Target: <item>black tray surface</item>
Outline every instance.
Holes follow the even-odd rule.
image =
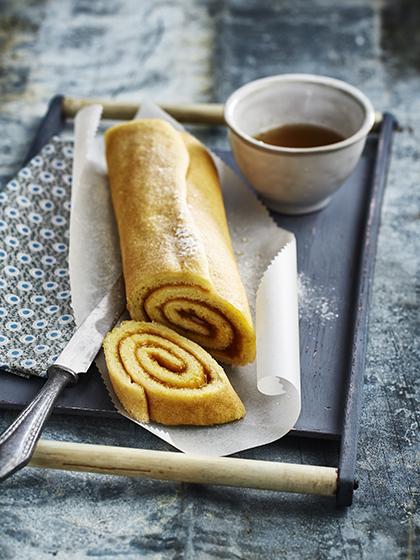
[[[348,361],[351,350],[351,328],[354,317],[354,284],[358,274],[358,263],[363,235],[364,218],[370,198],[370,184],[376,158],[377,136],[371,135],[361,160],[355,172],[338,193],[334,196],[330,205],[323,211],[300,217],[288,217],[273,213],[273,217],[279,225],[295,233],[298,247],[298,269],[300,274],[302,298],[300,328],[302,384],[302,413],[294,430],[299,433],[337,438],[340,434],[344,407],[343,396],[348,376]],[[96,367],[81,377],[78,385],[67,389],[58,402],[55,411],[82,414],[103,414],[108,416],[116,414]],[[43,381],[35,378],[23,379],[13,375],[2,373],[0,379],[0,406],[11,406],[20,407],[33,398]],[[219,155],[230,165],[234,165],[232,154],[218,151]]]
[[[344,391],[348,378],[348,364],[351,351],[351,330],[354,319],[354,286],[358,276],[360,249],[362,242],[366,211],[371,195],[370,186],[377,153],[378,135],[372,134],[369,139],[361,161],[352,176],[333,198],[331,203],[325,210],[301,217],[286,216],[271,213],[278,225],[296,233],[298,249],[298,268],[300,275],[302,297],[300,330],[302,377],[302,411],[294,432],[317,436],[334,437],[340,436],[344,406]],[[81,376],[79,385],[67,389],[58,402],[55,412],[112,416],[116,413],[98,372],[94,366],[88,374]],[[35,378],[23,379],[13,375],[2,373],[0,379],[0,406],[21,407],[31,400],[44,381]],[[219,151],[219,155],[231,166],[236,167],[231,153]]]

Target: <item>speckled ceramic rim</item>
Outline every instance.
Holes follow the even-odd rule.
[[[282,74],[268,77],[253,81],[246,84],[238,89],[230,96],[225,104],[224,111],[225,120],[230,130],[247,143],[260,150],[273,153],[294,154],[302,155],[307,154],[331,152],[340,150],[355,143],[368,135],[375,121],[375,111],[369,99],[358,89],[343,81],[328,77],[309,74]],[[339,90],[348,95],[358,102],[363,109],[365,116],[364,120],[360,128],[352,135],[339,142],[327,145],[308,148],[301,148],[281,147],[263,143],[242,131],[234,119],[234,112],[238,103],[249,94],[264,88],[269,88],[274,84],[279,82],[316,83],[335,89]]]

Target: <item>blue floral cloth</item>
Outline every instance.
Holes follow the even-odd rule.
[[[47,368],[55,360],[74,332],[75,326],[72,312],[68,266],[68,248],[73,148],[72,143],[55,137],[39,154],[10,181],[0,193],[0,368],[26,376],[30,375],[45,376]]]

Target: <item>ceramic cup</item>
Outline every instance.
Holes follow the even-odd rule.
[[[364,94],[354,87],[342,81],[326,77],[307,74],[287,74],[264,78],[248,83],[234,92],[225,103],[225,119],[228,126],[229,139],[237,164],[244,175],[270,208],[286,214],[303,214],[319,210],[328,204],[332,195],[349,176],[355,168],[375,119],[373,106]],[[307,123],[332,129],[345,138],[341,141],[333,144],[309,148],[293,148],[276,146],[264,143],[254,138],[257,134],[276,127],[298,123]]]

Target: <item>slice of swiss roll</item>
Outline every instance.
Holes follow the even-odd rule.
[[[147,322],[126,321],[112,330],[106,337],[104,343],[104,351],[109,374],[115,393],[126,411],[138,420],[144,422],[153,421],[168,425],[210,425],[227,423],[241,418],[245,413],[244,406],[232,387],[220,365],[204,350],[196,344],[163,325]]]

